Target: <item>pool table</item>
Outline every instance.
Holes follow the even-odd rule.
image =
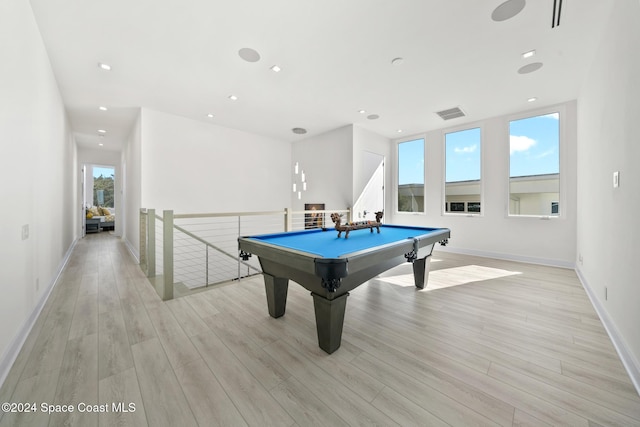
[[[293,280],[311,292],[313,297],[319,346],[327,353],[332,353],[340,347],[347,297],[350,291],[372,278],[387,270],[404,262],[413,263],[414,280],[416,288],[423,288],[428,278],[429,264],[433,248],[436,243],[446,244],[450,235],[450,230],[445,228],[432,228],[389,225],[380,225],[380,233],[361,230],[351,232],[348,239],[338,237],[337,231],[333,229],[316,229],[243,237],[238,238],[240,255],[245,261],[253,254],[258,257],[263,272],[269,315],[275,318],[284,316],[289,280]]]

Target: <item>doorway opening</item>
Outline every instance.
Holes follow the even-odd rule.
[[[110,165],[89,164],[85,164],[83,170],[84,175],[83,186],[83,201],[85,222],[84,227],[84,233],[107,231],[115,231],[116,196],[115,173],[115,167]]]
[[[375,219],[375,212],[384,211],[385,207],[384,198],[384,181],[385,177],[384,170],[384,156],[373,152],[364,151],[360,160],[360,171],[357,181],[362,189],[353,206],[353,218],[357,221]]]

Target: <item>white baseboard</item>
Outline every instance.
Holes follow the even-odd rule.
[[[73,241],[59,265],[53,277],[43,292],[39,300],[35,306],[32,312],[23,324],[3,355],[0,361],[0,386],[1,388],[9,373],[9,372],[21,350],[33,326],[38,318],[56,283],[59,277],[67,263],[79,239]]]
[[[124,238],[122,240],[124,241],[125,245],[131,254],[135,259],[139,264],[140,258],[139,253],[136,249],[131,243],[128,239]]]
[[[441,246],[437,245],[433,248],[440,251],[481,257],[498,259],[512,261],[556,267],[572,269],[575,269],[575,262],[569,262],[552,259],[529,257],[511,254],[499,253],[473,250],[469,249],[455,248],[448,246]]]
[[[590,300],[601,320],[614,346],[638,393],[640,394],[640,364],[634,355],[629,350],[623,337],[619,332],[616,326],[605,309],[597,298],[580,270],[577,267],[575,270],[579,279],[585,290]]]

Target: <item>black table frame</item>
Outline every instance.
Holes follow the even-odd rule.
[[[445,245],[450,235],[450,229],[443,228],[433,230],[420,236],[352,253],[340,258],[323,258],[303,252],[274,245],[265,241],[244,237],[238,239],[241,258],[247,258],[252,254],[258,256],[263,272],[268,308],[271,317],[278,318],[285,314],[289,280],[293,280],[311,292],[314,302],[316,325],[319,347],[330,354],[340,348],[347,297],[350,291],[379,274],[405,262],[413,263],[414,281],[416,288],[423,289],[428,279],[430,260],[434,245],[439,242]],[[393,227],[388,224],[382,227]]]

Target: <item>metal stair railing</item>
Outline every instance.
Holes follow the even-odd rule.
[[[160,297],[165,300],[199,291],[212,285],[239,279],[254,274],[262,273],[257,260],[242,261],[237,252],[237,238],[241,236],[279,232],[315,227],[327,227],[334,226],[328,218],[331,212],[346,213],[351,218],[351,210],[317,210],[292,212],[289,208],[279,211],[185,214],[175,214],[170,210],[163,211],[162,216],[156,214],[154,209],[140,209],[140,266],[156,289]],[[162,247],[162,251],[156,252],[156,246]],[[210,271],[213,262],[213,277]],[[244,266],[247,274],[242,275]]]

